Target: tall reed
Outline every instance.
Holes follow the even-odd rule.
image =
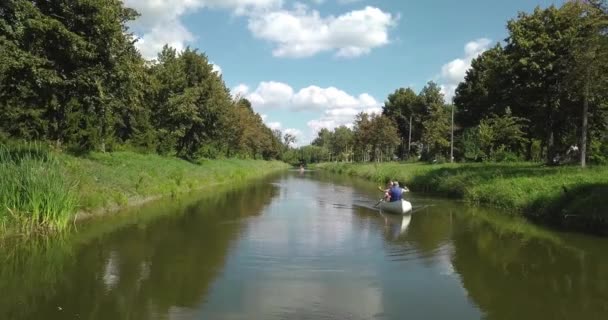
[[[26,234],[44,232],[58,232],[63,231],[69,226],[77,205],[77,198],[74,186],[67,179],[61,170],[61,165],[55,155],[40,145],[33,144],[26,145],[0,146],[0,223],[3,233],[15,233]]]

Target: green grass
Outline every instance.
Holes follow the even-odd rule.
[[[78,213],[101,212],[118,209],[128,204],[163,196],[173,196],[205,187],[229,183],[237,183],[275,171],[288,168],[286,164],[279,162],[248,160],[213,160],[194,163],[175,158],[126,152],[106,153],[94,153],[84,157],[76,157],[51,151],[41,145],[0,145],[0,238],[17,234],[26,235],[33,233],[56,233],[70,228]]]
[[[608,233],[608,194],[608,167],[595,167],[584,169],[576,167],[549,167],[528,163],[506,164],[444,164],[440,165],[387,163],[383,164],[358,164],[326,163],[316,167],[329,171],[361,177],[382,183],[389,179],[396,179],[407,186],[415,192],[433,193],[460,199],[473,203],[485,204],[523,214],[535,220],[574,230],[602,233]]]
[[[110,208],[123,205],[131,201],[145,199],[150,197],[175,195],[208,186],[229,183],[237,183],[247,179],[264,175],[274,171],[287,168],[286,164],[280,162],[247,160],[209,160],[197,164],[174,158],[125,152],[91,154],[85,158],[63,157],[67,174],[71,179],[79,182],[80,210],[91,211],[102,208]]]
[[[0,226],[2,231],[11,228],[13,232],[22,233],[54,231],[63,231],[68,225],[77,205],[77,199],[75,187],[62,173],[60,162],[56,156],[39,146],[32,145],[14,147],[0,146]]]

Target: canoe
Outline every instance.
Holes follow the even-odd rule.
[[[392,202],[387,202],[383,200],[382,200],[379,206],[380,209],[388,213],[399,214],[405,214],[411,211],[412,207],[411,203],[405,200],[398,201]]]

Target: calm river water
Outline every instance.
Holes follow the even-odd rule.
[[[372,208],[380,195],[373,183],[315,172],[290,172],[244,186],[201,192],[185,199],[161,201],[83,226],[76,235],[51,241],[13,243],[0,246],[0,319],[289,319],[608,319],[608,239],[550,232],[497,212],[415,194],[407,196],[414,206],[414,214],[403,217],[383,214]]]

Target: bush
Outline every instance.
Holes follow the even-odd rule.
[[[43,232],[63,230],[67,228],[77,206],[77,198],[73,184],[66,179],[57,159],[53,153],[39,145],[18,145],[13,147],[0,146],[0,222],[5,230],[14,228],[18,230],[10,230],[25,233],[37,231]]]

